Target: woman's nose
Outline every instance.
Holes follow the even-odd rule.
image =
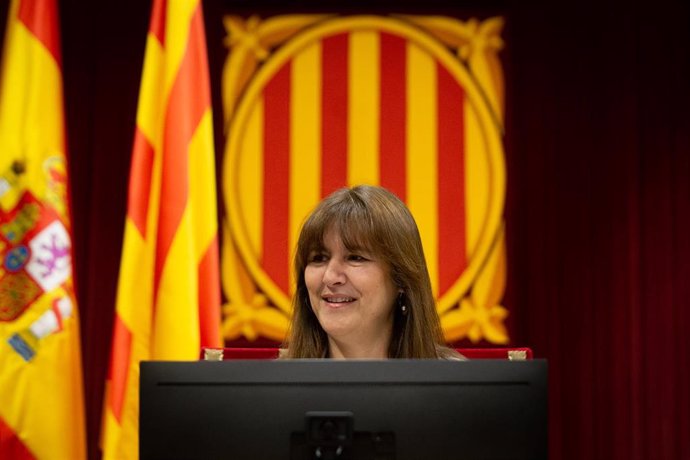
[[[328,261],[325,269],[323,277],[323,281],[325,285],[332,285],[343,284],[346,278],[345,276],[343,264],[333,258]]]

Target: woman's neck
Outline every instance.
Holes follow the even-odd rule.
[[[371,343],[363,344],[348,344],[329,337],[329,350],[328,357],[332,359],[388,359],[389,340],[382,340]]]

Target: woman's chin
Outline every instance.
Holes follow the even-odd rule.
[[[337,340],[340,338],[344,338],[348,336],[352,331],[356,330],[352,323],[345,318],[326,318],[321,321],[321,325],[324,330],[328,336]]]

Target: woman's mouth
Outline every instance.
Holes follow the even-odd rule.
[[[326,296],[321,298],[329,305],[334,307],[343,306],[352,302],[356,300],[352,297],[342,296]]]

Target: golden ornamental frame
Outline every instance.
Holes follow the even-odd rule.
[[[246,19],[236,16],[224,17],[224,25],[228,34],[224,42],[230,51],[223,70],[223,93],[224,129],[227,137],[226,158],[238,151],[234,127],[247,114],[242,100],[254,98],[262,86],[261,78],[267,79],[272,73],[264,70],[266,66],[276,66],[290,57],[295,49],[326,31],[348,30],[354,25],[398,32],[406,36],[412,35],[451,69],[463,66],[466,72],[456,71],[454,76],[465,85],[480,111],[486,139],[490,149],[496,187],[492,196],[486,233],[482,237],[477,253],[467,269],[437,304],[445,337],[450,342],[467,338],[473,342],[482,340],[503,345],[510,340],[503,322],[508,313],[500,303],[505,285],[505,244],[502,219],[505,191],[505,167],[502,141],[504,104],[503,76],[498,55],[504,44],[500,36],[504,19],[496,17],[481,21],[473,19],[464,22],[454,18],[435,16],[372,16],[284,15],[261,20],[257,15]],[[291,309],[290,301],[253,262],[246,239],[238,229],[241,218],[237,213],[237,206],[228,206],[229,219],[223,223],[224,240],[222,269],[223,288],[229,301],[224,307],[223,335],[229,341],[242,335],[251,341],[260,336],[279,341],[284,338]],[[234,198],[224,185],[229,181],[223,180],[226,203]]]

